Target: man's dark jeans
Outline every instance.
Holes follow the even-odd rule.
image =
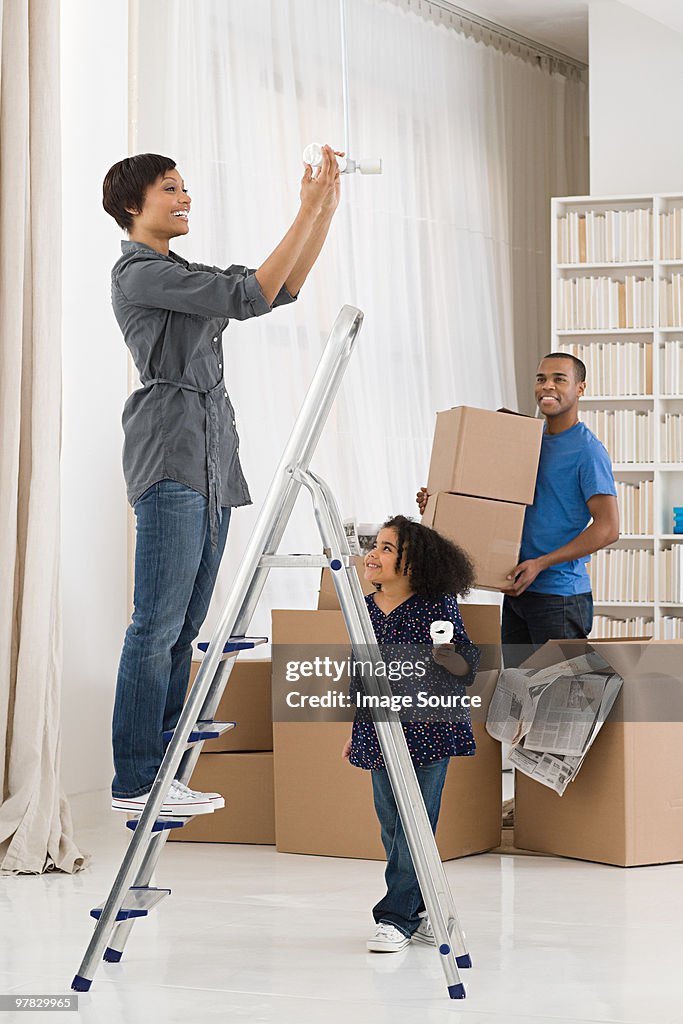
[[[593,613],[593,601],[591,592],[570,596],[557,595],[526,591],[517,597],[504,596],[502,616],[502,642],[505,667],[518,667],[533,651],[550,639],[585,639],[592,629]]]

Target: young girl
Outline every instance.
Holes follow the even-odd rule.
[[[432,645],[430,626],[435,621],[450,621],[454,625],[453,642],[434,647],[431,656],[437,667],[430,680],[443,688],[444,678],[455,677],[449,689],[451,693],[473,682],[479,659],[479,652],[466,635],[455,594],[465,595],[474,582],[473,565],[465,552],[432,530],[401,515],[388,520],[378,534],[373,549],[364,559],[364,576],[378,589],[365,599],[378,644]],[[367,712],[357,711],[351,736],[341,755],[357,767],[371,770],[375,808],[380,822],[382,841],[387,855],[386,894],[372,910],[377,930],[366,946],[372,952],[398,952],[413,939],[432,944],[434,940],[374,726]],[[428,713],[421,713],[421,720],[405,722],[403,728],[432,829],[436,830],[443,787],[450,757],[476,753],[469,715],[463,713],[457,721],[427,721]]]

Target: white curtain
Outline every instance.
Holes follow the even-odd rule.
[[[0,438],[0,516],[0,792],[0,871],[8,873],[38,873],[56,868],[68,872],[78,871],[88,860],[74,845],[69,807],[59,785],[61,641],[59,582],[59,474],[61,406],[60,289],[61,201],[59,163],[59,0],[13,0],[0,6]]]
[[[347,0],[348,59],[351,103],[351,157],[382,157],[385,173],[377,177],[350,176],[343,180],[343,199],[328,244],[295,305],[253,322],[231,324],[225,336],[227,382],[237,411],[243,461],[255,507],[235,512],[210,621],[227,592],[238,560],[331,325],[342,303],[358,305],[366,315],[358,346],[312,467],[334,487],[344,513],[364,522],[381,522],[389,513],[415,513],[414,493],[426,479],[435,412],[453,405],[529,407],[533,368],[548,335],[548,197],[586,188],[585,87],[437,25],[384,0]],[[140,5],[137,67],[137,149],[173,156],[193,196],[192,229],[176,247],[183,255],[206,262],[259,264],[282,235],[297,208],[302,149],[308,141],[327,141],[343,149],[339,12],[336,0],[203,0],[146,0]],[[275,570],[252,628],[267,635],[269,607],[313,607],[317,588],[316,573]],[[302,494],[283,551],[319,551],[313,519]]]

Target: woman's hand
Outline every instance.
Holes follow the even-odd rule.
[[[429,496],[426,487],[422,487],[416,494],[416,501],[418,505],[420,513],[424,514],[427,502]]]
[[[339,201],[340,189],[340,174],[334,151],[327,144],[322,147],[322,162],[314,176],[311,164],[306,164],[301,183],[300,200],[303,207],[315,216],[323,210],[327,213],[334,212]]]
[[[453,643],[443,644],[435,645],[433,649],[433,660],[439,665],[445,668],[452,674],[456,676],[463,676],[469,673],[470,667],[466,660],[456,651]]]
[[[329,214],[333,214],[337,208],[340,200],[341,190],[341,173],[338,165],[336,159],[334,159],[334,165],[336,169],[333,181],[333,187],[328,192],[321,205],[321,212]],[[339,156],[345,156],[344,152],[334,151],[334,157]]]
[[[341,755],[343,760],[349,760],[352,744],[352,739],[353,738],[349,737],[344,746]]]

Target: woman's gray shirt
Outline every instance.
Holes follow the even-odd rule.
[[[212,538],[215,543],[221,506],[239,506],[252,503],[241,467],[234,412],[223,377],[224,361],[221,336],[231,318],[242,320],[271,311],[253,271],[240,265],[221,268],[188,262],[171,251],[167,257],[140,242],[122,241],[122,256],[112,269],[112,301],[114,312],[143,384],[126,400],[122,420],[124,432],[123,466],[129,500],[132,505],[150,486],[162,479],[170,479],[193,488],[208,498]],[[273,307],[295,301],[284,286],[273,302]]]

